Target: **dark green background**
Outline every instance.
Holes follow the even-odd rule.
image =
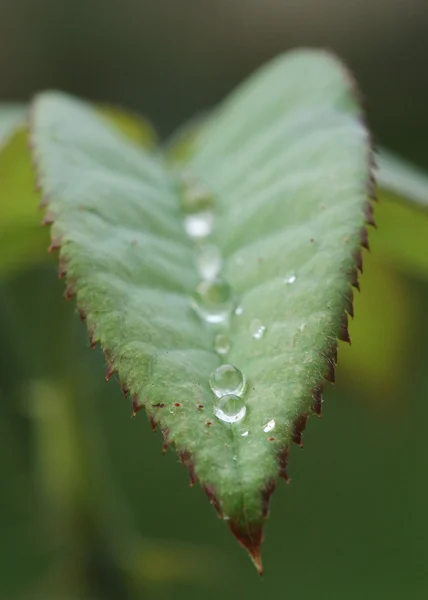
[[[382,224],[384,204],[378,209],[380,230],[372,235],[374,253],[366,259],[368,274],[364,276],[353,329],[354,346],[339,353],[338,385],[327,392],[323,420],[310,419],[303,450],[293,448],[288,487],[281,481],[273,498],[264,547],[265,576],[262,581],[198,488],[189,490],[187,473],[172,452],[161,456],[161,437],[153,435],[143,414],[133,421],[116,379],[105,384],[102,353],[91,351],[73,305],[62,300],[63,285],[50,264],[31,267],[3,281],[0,291],[0,461],[3,476],[0,499],[0,598],[34,600],[121,600],[214,597],[329,599],[427,598],[428,592],[427,436],[428,428],[428,285],[424,268],[413,269],[411,259],[401,265],[383,245]],[[389,1],[169,0],[0,0],[0,98],[25,100],[39,89],[56,87],[93,99],[122,104],[147,114],[165,136],[193,113],[210,107],[257,66],[274,55],[296,45],[327,46],[339,53],[354,71],[368,100],[369,116],[377,140],[428,168],[428,8],[426,0]],[[396,218],[388,223],[390,237],[396,235],[402,247],[414,242],[410,226]],[[428,253],[428,225],[414,252]]]

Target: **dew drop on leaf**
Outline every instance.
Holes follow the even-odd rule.
[[[207,211],[203,211],[197,213],[186,215],[184,223],[187,235],[193,239],[199,239],[207,237],[211,233],[213,224],[213,216],[211,212]]]
[[[261,339],[264,334],[266,330],[266,328],[259,319],[255,319],[251,322],[250,327],[250,332],[254,339]]]
[[[293,284],[296,280],[296,276],[295,274],[291,274],[285,278],[284,282],[287,284]]]
[[[274,419],[270,419],[267,424],[263,427],[263,431],[266,433],[270,432],[271,431],[275,428],[275,421]]]
[[[221,355],[225,355],[229,352],[230,348],[230,343],[228,338],[226,334],[222,333],[218,333],[215,337],[214,342],[214,348],[217,353]]]
[[[191,176],[183,180],[183,188],[181,196],[181,205],[184,212],[189,213],[198,213],[212,210],[214,203],[214,199],[210,191],[203,185],[195,180],[192,181]]]
[[[240,396],[244,391],[246,382],[245,377],[241,371],[232,365],[224,364],[217,368],[211,375],[209,381],[212,390],[217,397],[222,397],[226,395],[233,395]]]
[[[243,311],[243,310],[242,306],[239,306],[235,309],[234,313],[237,317],[238,316],[242,315]]]
[[[223,278],[216,278],[212,280],[201,282],[198,286],[192,300],[192,306],[199,316],[204,320],[209,323],[219,324],[227,320],[231,314],[234,305],[232,289],[228,283]]]
[[[246,413],[246,407],[243,399],[237,395],[231,394],[227,394],[220,398],[214,408],[214,413],[217,418],[223,422],[232,424],[241,421],[244,417]]]
[[[207,280],[211,280],[217,277],[220,271],[222,263],[220,251],[217,246],[210,244],[204,245],[197,249],[195,261],[199,273],[202,278]]]

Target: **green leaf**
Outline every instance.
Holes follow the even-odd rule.
[[[377,176],[377,180],[381,195],[386,192],[386,196],[390,192],[397,199],[411,202],[422,208],[428,208],[428,175],[420,169],[384,149],[381,149],[377,158],[378,171]]]
[[[194,138],[184,173],[170,168],[161,156],[144,151],[98,118],[91,106],[60,93],[50,92],[39,95],[33,105],[32,145],[47,209],[53,220],[52,238],[60,250],[61,271],[67,271],[68,295],[75,293],[79,310],[85,317],[93,342],[100,342],[109,364],[108,373],[116,369],[137,410],[144,405],[154,427],[159,424],[167,444],[174,444],[192,479],[198,479],[214,506],[261,570],[260,545],[270,497],[279,474],[285,477],[285,465],[291,440],[300,441],[301,432],[313,405],[319,411],[323,378],[333,379],[338,337],[348,341],[346,311],[352,311],[351,283],[356,285],[361,243],[367,245],[365,222],[369,214],[367,192],[370,175],[370,155],[368,139],[346,70],[335,58],[325,52],[299,51],[277,58],[250,78],[219,107]],[[224,277],[230,283],[238,315],[231,311],[220,325],[209,324],[195,313],[189,300],[199,283],[194,254],[202,249],[185,234],[183,208],[202,187],[213,206],[214,228],[209,240],[221,251]],[[222,422],[209,381],[211,373],[224,362],[236,366],[246,377],[244,418],[232,424]],[[220,356],[213,346],[219,328],[231,346],[227,356]],[[228,295],[223,286],[214,303]]]
[[[35,189],[35,181],[28,144],[27,132],[24,126],[26,111],[25,107],[12,105],[0,108],[0,279],[8,276],[22,267],[49,260],[47,250],[49,243],[48,231],[40,228],[42,213],[39,208],[38,194]],[[156,135],[148,122],[136,115],[112,106],[96,106],[97,111],[109,122],[115,125],[123,134],[146,148],[154,148],[157,144]]]

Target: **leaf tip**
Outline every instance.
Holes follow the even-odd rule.
[[[228,524],[230,530],[242,547],[246,549],[251,559],[259,574],[263,575],[263,568],[261,556],[261,544],[263,540],[262,525],[254,526],[248,526],[243,528],[241,524],[230,520]]]

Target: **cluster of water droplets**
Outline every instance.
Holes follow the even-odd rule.
[[[214,349],[224,360],[232,347],[228,335],[230,321],[234,316],[239,317],[243,312],[243,308],[237,304],[232,288],[221,274],[223,262],[220,250],[210,239],[214,224],[214,198],[209,189],[190,173],[185,173],[180,176],[181,194],[181,203],[184,214],[184,227],[187,234],[195,243],[195,264],[201,279],[191,298],[191,305],[198,317],[214,328]],[[215,399],[214,414],[220,421],[230,424],[238,423],[244,419],[247,409],[244,397],[246,386],[246,377],[237,367],[225,363],[218,367],[210,376],[209,383]],[[266,325],[259,319],[254,319],[250,324],[249,333],[255,340],[259,340],[265,335]],[[274,429],[276,422],[272,419],[263,425],[263,431],[267,433]],[[297,277],[291,272],[284,281],[285,284],[293,284]],[[250,432],[244,431],[241,435],[245,438]]]

